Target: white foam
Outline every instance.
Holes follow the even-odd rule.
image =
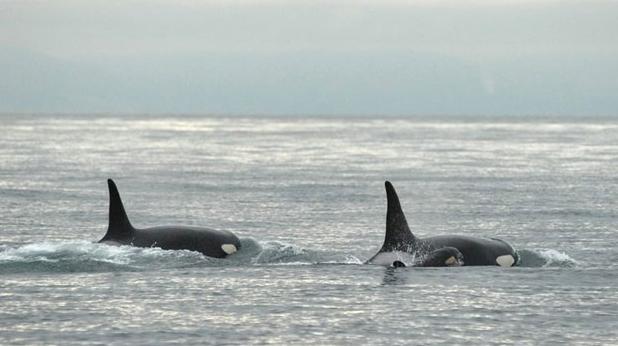
[[[550,266],[553,264],[564,264],[577,265],[578,262],[566,254],[553,249],[543,249],[537,251],[546,261],[545,266]]]
[[[406,252],[398,251],[393,251],[391,252],[382,252],[377,254],[377,255],[370,259],[369,263],[384,266],[391,266],[395,261],[399,261],[403,263],[407,266],[411,266],[416,262],[416,258],[415,254],[411,254]]]
[[[346,255],[344,263],[347,264],[362,264],[365,262],[363,261],[357,257],[352,255]]]
[[[303,248],[295,245],[276,241],[269,241],[265,242],[259,242],[260,250],[258,254],[251,260],[255,264],[287,262],[286,260],[293,262],[308,257],[307,251]],[[307,261],[306,263],[311,263],[311,261]]]
[[[99,244],[82,241],[72,242],[58,243],[46,242],[27,244],[19,247],[6,249],[0,253],[0,261],[17,261],[30,262],[34,261],[55,262],[62,258],[86,258],[118,264],[125,264],[129,262],[128,256],[130,254],[124,247],[106,246]]]
[[[277,262],[273,263],[266,263],[262,265],[271,266],[308,266],[313,265],[316,263],[308,262]]]
[[[93,243],[85,241],[72,241],[60,243],[46,242],[34,243],[12,248],[11,247],[5,248],[0,253],[0,262],[57,262],[61,260],[74,259],[91,260],[121,265],[126,265],[140,259],[169,257],[171,252],[157,248],[140,248],[124,245],[116,246],[98,243]],[[178,258],[178,254],[185,256],[184,251],[174,252],[173,256]]]

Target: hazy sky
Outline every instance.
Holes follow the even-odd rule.
[[[501,114],[618,115],[618,1],[224,1],[6,1],[0,0],[0,112],[112,112],[266,114]]]

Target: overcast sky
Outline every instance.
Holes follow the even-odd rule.
[[[0,1],[0,112],[105,112],[142,113],[398,115],[430,114],[493,115],[618,115],[618,1],[216,1],[52,1]]]

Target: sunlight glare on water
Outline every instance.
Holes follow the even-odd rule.
[[[614,326],[618,314],[617,271],[618,122],[614,120],[509,118],[287,118],[103,116],[34,116],[0,116],[0,279],[0,344],[72,344],[147,345],[159,343],[223,344],[615,344],[618,339]],[[412,230],[417,236],[459,234],[502,238],[520,251],[522,267],[388,268],[362,264],[379,249],[384,237],[385,200],[383,180],[393,181]],[[242,238],[242,250],[227,259],[211,259],[194,252],[97,245],[107,226],[107,178],[115,179],[132,223],[138,227],[180,224],[231,230]]]

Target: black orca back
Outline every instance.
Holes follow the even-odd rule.
[[[369,262],[376,260],[380,253],[398,251],[416,254],[423,256],[430,255],[429,259],[435,259],[440,266],[445,265],[439,261],[448,259],[448,251],[452,251],[457,259],[463,255],[463,265],[496,265],[507,266],[516,265],[519,260],[517,253],[508,243],[498,239],[482,238],[452,235],[423,238],[416,238],[410,230],[405,216],[401,207],[399,199],[393,185],[387,180],[385,184],[387,199],[386,233],[384,243],[378,254],[371,258]],[[428,260],[427,264],[435,265],[433,260]],[[445,250],[442,248],[450,248]]]
[[[432,249],[438,249],[446,247],[453,247],[460,251],[463,255],[464,261],[464,265],[468,266],[477,265],[499,265],[496,261],[497,258],[504,255],[509,255],[513,256],[514,264],[517,263],[518,257],[516,251],[507,243],[498,239],[472,237],[457,235],[444,235],[425,238],[421,240],[425,248]]]
[[[207,256],[221,258],[225,257],[230,254],[237,251],[241,246],[240,240],[231,232],[200,227],[184,226],[161,226],[136,230],[133,238],[131,244],[138,247],[156,247],[167,250],[187,250],[200,252]],[[227,248],[229,252],[225,252]]]
[[[143,247],[156,247],[168,250],[187,250],[200,252],[207,256],[222,258],[234,253],[240,248],[241,244],[237,236],[230,232],[199,227],[175,226],[154,227],[145,229],[137,229],[132,226],[127,216],[116,185],[112,180],[108,178],[108,183],[110,199],[109,212],[109,223],[107,233],[99,242],[104,242]]]

